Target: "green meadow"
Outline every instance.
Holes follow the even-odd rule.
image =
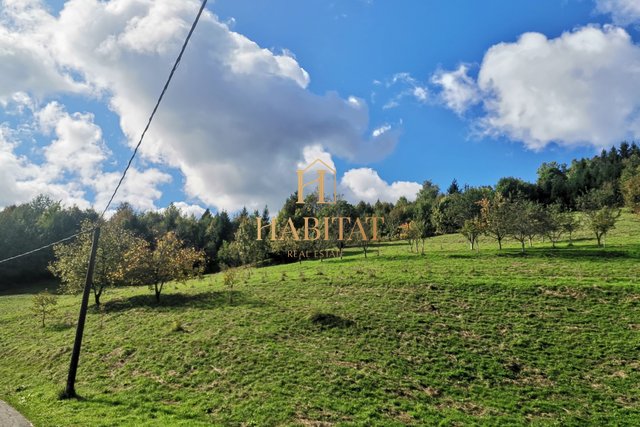
[[[147,287],[111,289],[104,295],[104,309],[90,308],[76,387],[80,400],[57,400],[65,383],[80,296],[60,296],[56,312],[43,329],[31,310],[32,294],[0,294],[0,396],[26,415],[37,426],[248,426],[473,425],[640,426],[640,218],[626,213],[607,239],[607,248],[597,248],[593,237],[582,231],[571,246],[564,240],[556,249],[539,240],[522,255],[517,242],[509,242],[501,252],[492,240],[480,240],[480,252],[471,252],[460,234],[428,239],[424,256],[410,252],[406,242],[385,242],[371,249],[366,259],[358,248],[347,249],[344,259],[315,260],[241,271],[233,290],[224,287],[221,273],[169,287],[158,306]]]

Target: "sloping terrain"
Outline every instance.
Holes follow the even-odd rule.
[[[312,261],[243,271],[233,290],[224,289],[221,274],[169,287],[158,307],[146,287],[109,290],[102,310],[90,309],[77,383],[82,400],[62,401],[56,399],[65,382],[79,301],[77,296],[61,296],[56,313],[44,329],[30,311],[31,295],[0,295],[0,397],[19,409],[37,426],[186,425],[438,425],[464,424],[605,425],[640,425],[640,220],[626,215],[608,239],[608,248],[597,248],[590,236],[580,235],[572,248],[563,241],[556,250],[539,241],[522,256],[515,243],[498,252],[495,242],[482,241],[479,254],[468,250],[461,236],[443,236],[428,240],[424,257],[408,251],[406,242],[383,243],[366,257],[351,248],[343,260]]]

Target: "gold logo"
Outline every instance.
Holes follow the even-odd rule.
[[[384,222],[384,218],[373,215],[365,218],[352,218],[348,216],[302,217],[304,224],[299,230],[290,216],[284,224],[277,224],[277,219],[274,219],[267,224],[263,224],[260,216],[256,217],[257,225],[257,241],[263,240],[263,230],[268,229],[271,241],[283,241],[287,240],[300,241],[314,241],[318,240],[344,242],[357,241],[361,242],[372,241],[377,241],[379,228]],[[297,170],[298,192],[296,204],[304,204],[304,188],[310,185],[317,184],[318,190],[318,204],[337,204],[337,177],[336,170],[320,159],[316,159],[305,168]],[[331,174],[333,179],[333,200],[328,202],[325,198],[325,180],[327,173]],[[313,166],[318,177],[308,182],[303,181],[305,174],[310,173]]]
[[[337,199],[337,177],[336,170],[328,165],[327,163],[320,159],[317,159],[303,169],[297,169],[298,187],[298,195],[297,204],[304,204],[304,188],[310,185],[317,183],[318,191],[318,204],[335,204]],[[325,201],[325,178],[328,171],[331,176],[332,174],[333,188],[333,201]],[[320,167],[316,170],[317,178],[305,183],[304,180],[304,176],[315,164]]]

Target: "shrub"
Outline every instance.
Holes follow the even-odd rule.
[[[225,270],[223,276],[223,283],[228,292],[229,303],[232,303],[232,294],[233,288],[237,280],[237,270],[230,268]]]
[[[57,304],[57,296],[50,293],[45,289],[44,291],[37,294],[33,296],[33,303],[32,310],[34,315],[41,318],[42,327],[44,328],[45,326],[46,317],[54,313],[55,311],[55,307]]]

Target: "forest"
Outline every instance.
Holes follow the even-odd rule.
[[[405,239],[412,250],[424,252],[424,240],[440,234],[462,233],[472,249],[478,250],[478,236],[485,235],[492,237],[501,249],[504,239],[519,241],[523,252],[536,236],[554,243],[564,236],[569,238],[580,227],[588,228],[599,246],[606,244],[606,234],[615,224],[621,208],[626,207],[636,212],[640,211],[640,149],[637,144],[625,142],[589,159],[574,160],[570,164],[544,163],[538,169],[536,183],[512,177],[501,178],[495,185],[476,187],[458,184],[455,179],[444,191],[430,181],[425,181],[414,202],[401,197],[396,203],[383,202],[351,204],[343,199],[331,205],[319,205],[313,194],[307,196],[304,205],[296,204],[298,194],[293,194],[287,199],[275,218],[271,218],[268,207],[251,213],[245,208],[236,213],[206,211],[200,218],[183,215],[174,204],[160,211],[137,212],[127,204],[122,204],[106,222],[107,229],[119,236],[130,236],[131,247],[117,247],[122,254],[145,250],[153,251],[161,244],[171,244],[195,251],[187,258],[196,263],[203,273],[243,265],[261,265],[291,261],[286,251],[326,250],[333,247],[341,251],[346,245],[361,246],[365,254],[372,242],[364,239],[348,242],[338,239],[334,231],[329,240],[297,241],[286,239],[279,241],[257,240],[257,225],[276,221],[284,224],[291,217],[296,228],[303,231],[305,217],[334,216],[353,218],[377,216],[386,218],[379,230],[381,240]],[[56,241],[95,225],[99,216],[95,211],[69,207],[44,195],[27,203],[5,207],[0,213],[0,259],[4,259]],[[0,265],[0,287],[11,287],[30,282],[51,279],[56,270],[55,259],[63,255],[70,243],[58,245]],[[123,265],[130,261],[122,258]]]

